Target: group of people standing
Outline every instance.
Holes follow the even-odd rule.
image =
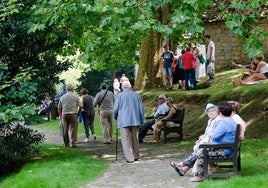
[[[197,89],[197,82],[199,81],[199,77],[200,68],[201,64],[205,63],[206,67],[206,73],[209,77],[209,80],[213,80],[215,73],[215,45],[210,36],[206,34],[205,39],[208,44],[207,48],[206,59],[203,56],[199,49],[193,43],[189,43],[188,47],[184,50],[182,50],[180,56],[174,56],[173,52],[169,50],[169,45],[164,45],[163,47],[164,51],[162,55],[163,73],[166,82],[165,83],[167,89],[172,89],[174,83],[178,82],[181,89],[188,91],[190,87],[189,88],[189,84],[192,84],[194,89]]]

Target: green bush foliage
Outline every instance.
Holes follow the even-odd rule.
[[[20,165],[25,157],[31,154],[38,153],[40,152],[41,148],[39,144],[44,141],[44,135],[40,134],[32,129],[24,123],[22,122],[12,122],[12,123],[5,127],[1,127],[0,130],[0,171],[1,171],[3,175],[10,172],[10,171],[14,170],[14,166]]]

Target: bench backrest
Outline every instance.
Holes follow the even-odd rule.
[[[237,156],[238,152],[240,152],[240,137],[239,139],[240,131],[241,127],[240,124],[237,124],[236,130],[235,137],[234,147],[233,156]]]
[[[184,120],[185,108],[181,107],[183,108],[177,108],[176,112],[176,116],[173,120],[172,118],[172,122],[173,122],[177,124],[181,124],[182,125]]]

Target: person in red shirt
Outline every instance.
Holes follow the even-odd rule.
[[[197,89],[197,86],[195,77],[195,73],[196,59],[194,55],[189,47],[188,48],[187,46],[186,51],[182,56],[182,63],[184,68],[185,76],[185,90],[188,91],[189,89],[189,80],[193,80],[193,83],[194,89]]]

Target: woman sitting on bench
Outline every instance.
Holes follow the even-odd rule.
[[[162,127],[163,127],[165,123],[161,120],[166,120],[175,118],[176,116],[176,111],[177,109],[173,103],[173,99],[170,97],[169,96],[166,100],[166,103],[169,108],[169,112],[167,116],[166,117],[162,117],[162,119],[160,119],[157,121],[155,123],[152,127],[153,129],[153,134],[154,134],[153,138],[151,142],[160,142],[160,135],[161,131],[160,131]],[[168,122],[167,126],[172,126],[175,124],[172,122]]]

